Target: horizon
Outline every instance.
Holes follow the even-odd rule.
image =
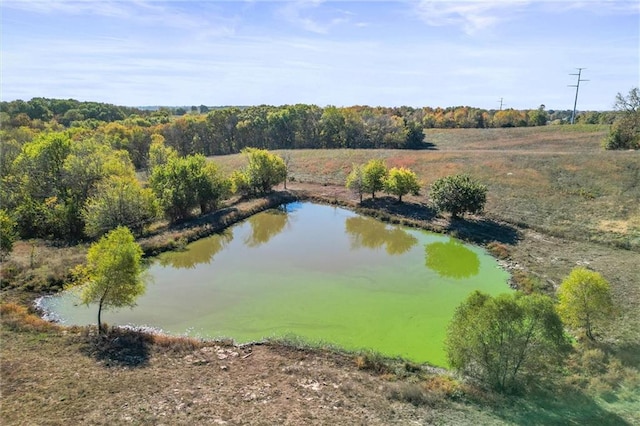
[[[461,106],[491,110],[507,109],[530,110],[544,104],[548,110],[573,110],[577,67],[583,67],[577,111],[612,111],[617,93],[625,94],[640,83],[640,4],[635,1],[414,1],[240,1],[77,1],[9,0],[2,2],[2,101],[27,100],[37,97],[108,103],[126,107],[157,106],[225,105],[234,106],[313,104],[320,106],[448,107]]]

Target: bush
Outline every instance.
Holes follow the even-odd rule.
[[[563,325],[555,310],[553,302],[549,297],[541,295],[503,294],[494,298],[476,290],[457,309],[449,326],[445,343],[450,365],[454,368],[475,378],[499,391],[508,391],[517,389],[523,386],[527,379],[533,381],[545,375],[555,366],[559,366],[570,346],[563,332]]]
[[[431,186],[430,196],[434,208],[439,211],[450,212],[453,218],[457,218],[461,214],[469,213],[473,214],[482,213],[486,200],[487,187],[473,180],[469,175],[462,174],[449,176],[436,180]]]

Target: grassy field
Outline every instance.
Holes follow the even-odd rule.
[[[18,289],[3,289],[0,356],[2,401],[0,416],[4,424],[125,424],[553,424],[640,425],[640,179],[640,152],[604,152],[599,145],[609,129],[597,126],[550,126],[540,128],[427,130],[428,149],[417,151],[380,150],[280,151],[290,157],[293,193],[279,193],[286,197],[301,195],[325,202],[337,202],[355,208],[358,198],[344,189],[344,181],[353,163],[363,163],[372,158],[383,158],[389,167],[406,166],[416,171],[425,188],[419,197],[409,197],[403,206],[383,197],[375,203],[366,202],[367,213],[459,235],[481,244],[501,241],[490,246],[509,268],[521,289],[538,288],[551,293],[574,266],[585,265],[602,273],[611,284],[617,313],[597,344],[580,345],[567,362],[565,374],[550,386],[511,398],[496,395],[427,367],[400,363],[383,364],[375,356],[344,354],[334,351],[279,344],[240,348],[219,342],[199,342],[115,330],[109,339],[96,339],[89,329],[63,329],[46,323],[7,301],[28,302],[39,291],[58,288],[67,268],[83,260],[86,246],[58,248],[39,241],[19,242],[1,274],[17,273],[24,284]],[[489,187],[486,216],[456,223],[428,209],[428,185],[439,177],[458,172],[470,173]],[[231,205],[223,212],[172,228],[160,223],[142,242],[150,254],[181,245],[268,205],[267,199]],[[212,158],[227,173],[245,164],[241,155]]]
[[[417,173],[423,185],[426,202],[428,185],[439,177],[455,173],[469,173],[489,187],[486,211],[489,217],[506,222],[539,230],[547,234],[573,239],[605,243],[640,252],[640,152],[604,151],[600,145],[607,132],[606,126],[551,126],[536,128],[427,130],[425,139],[432,149],[417,151],[391,150],[319,150],[279,151],[291,157],[291,176],[298,182],[309,182],[333,185],[343,185],[353,163],[363,163],[372,158],[381,158],[391,167],[407,166]],[[234,155],[213,158],[227,172],[243,165],[242,155]]]

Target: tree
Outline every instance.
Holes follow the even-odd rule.
[[[6,210],[0,208],[0,259],[4,258],[4,256],[12,251],[13,245],[17,237],[15,230],[16,226],[16,222],[10,217]]]
[[[383,161],[378,159],[373,159],[363,166],[363,186],[364,192],[372,193],[372,198],[375,198],[375,193],[382,190],[384,187],[384,181],[387,175],[387,169]]]
[[[248,193],[265,194],[271,191],[272,187],[284,181],[286,177],[286,165],[283,159],[277,155],[266,150],[253,148],[245,148],[242,152],[248,160],[248,165],[240,172],[234,174],[234,187],[246,191]]]
[[[364,168],[362,165],[358,165],[354,164],[352,170],[347,177],[346,182],[346,187],[351,190],[355,192],[359,197],[360,203],[362,203],[363,197],[363,193],[365,192],[364,175]]]
[[[291,169],[292,159],[291,152],[285,152],[281,157],[284,163],[285,168],[284,169],[284,188],[286,191],[287,187],[287,181],[289,177]]]
[[[529,124],[533,126],[542,126],[546,125],[549,117],[547,112],[545,110],[545,105],[543,104],[536,110],[530,110],[528,113]]]
[[[408,194],[419,195],[420,187],[416,174],[412,171],[404,167],[398,168],[393,167],[389,172],[387,177],[384,181],[384,188],[385,192],[398,196],[398,201],[402,203],[402,196]]]
[[[563,321],[570,327],[583,330],[586,336],[591,340],[595,340],[593,329],[602,325],[611,315],[613,308],[609,283],[597,272],[582,268],[575,268],[562,283],[558,290],[558,311]]]
[[[559,365],[569,346],[563,331],[563,325],[554,308],[553,302],[547,295],[524,295],[520,293],[503,294],[495,297],[475,291],[458,307],[448,328],[445,344],[450,366],[479,380],[499,391],[513,390],[522,386],[525,378],[534,379],[543,371]]]
[[[166,164],[169,160],[179,157],[177,152],[174,148],[165,146],[165,138],[159,134],[153,134],[151,137],[151,144],[149,150],[147,166],[150,171],[155,167]]]
[[[231,192],[231,183],[229,179],[223,177],[216,164],[212,162],[208,161],[201,167],[196,168],[193,175],[194,183],[194,188],[197,195],[196,199],[202,215],[215,210],[219,207],[221,201],[229,196]]]
[[[610,134],[604,142],[605,149],[640,149],[640,91],[637,87],[630,90],[629,94],[625,97],[620,93],[617,94],[614,109],[618,111],[619,117],[614,123],[611,128]]]
[[[228,195],[230,184],[227,180],[222,178],[215,164],[207,162],[206,158],[201,155],[191,155],[186,157],[175,157],[169,158],[168,162],[153,168],[149,182],[151,187],[159,200],[161,206],[166,215],[170,220],[175,221],[189,217],[195,208],[199,206],[201,215],[217,207],[221,199]]]
[[[143,279],[141,261],[143,252],[141,248],[134,240],[132,233],[125,227],[118,227],[103,237],[89,248],[86,265],[79,267],[76,271],[79,277],[86,281],[82,287],[80,295],[82,303],[88,305],[92,303],[98,303],[98,325],[99,333],[103,332],[101,314],[103,309],[135,306],[135,300],[145,292],[145,280]]]
[[[469,175],[461,174],[440,178],[431,185],[430,195],[434,208],[439,211],[450,212],[453,218],[457,218],[461,214],[467,213],[477,214],[483,211],[486,200],[487,187],[473,180]]]
[[[31,142],[25,144],[12,166],[17,175],[15,180],[18,184],[10,207],[15,209],[14,214],[22,237],[53,237],[71,239],[81,237],[84,228],[82,209],[87,199],[101,180],[112,175],[134,177],[135,171],[127,152],[114,149],[91,138],[82,138],[83,134],[70,131],[65,133],[57,132],[42,133]]]
[[[85,223],[85,234],[91,237],[99,236],[119,226],[125,226],[137,232],[157,218],[159,211],[158,201],[151,189],[142,187],[135,178],[129,177],[110,176],[98,185],[95,194],[88,199],[83,210],[83,216]]]

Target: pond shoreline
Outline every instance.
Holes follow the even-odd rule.
[[[137,241],[141,246],[146,257],[154,256],[163,252],[182,248],[186,244],[222,231],[235,224],[263,211],[296,201],[307,201],[316,203],[343,207],[362,215],[372,217],[385,222],[453,236],[466,242],[484,246],[492,242],[511,244],[517,243],[520,239],[521,230],[511,225],[478,216],[470,216],[468,220],[460,219],[453,221],[439,215],[424,203],[405,201],[399,204],[395,198],[384,196],[373,199],[365,199],[362,203],[349,199],[340,188],[324,185],[312,185],[306,184],[303,188],[274,191],[261,197],[235,200],[227,206],[206,215],[190,219],[157,231],[153,235],[141,237]]]
[[[394,197],[380,196],[374,199],[366,199],[361,203],[354,199],[352,193],[344,188],[330,185],[312,184],[294,184],[294,188],[277,190],[261,197],[233,200],[227,206],[206,215],[190,219],[163,229],[150,236],[137,239],[147,258],[156,256],[163,252],[183,249],[187,244],[220,232],[258,213],[292,202],[306,201],[321,204],[343,207],[361,215],[371,217],[391,224],[404,226],[451,236],[466,242],[484,247],[496,258],[500,266],[510,274],[508,285],[514,289],[519,289],[519,283],[514,279],[513,272],[522,268],[518,263],[509,259],[504,245],[516,245],[521,238],[522,231],[514,226],[478,216],[472,216],[467,219],[451,220],[439,215],[424,202],[419,202],[419,197],[410,197],[400,204]],[[495,250],[492,244],[499,244],[499,250]]]

